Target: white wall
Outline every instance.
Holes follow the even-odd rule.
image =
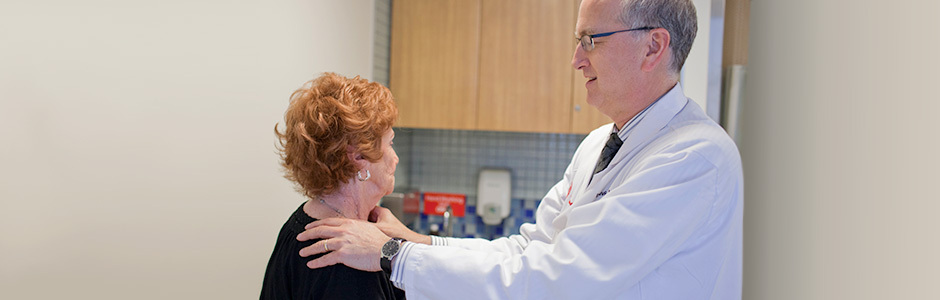
[[[744,299],[940,299],[940,291],[936,287],[940,265],[940,203],[937,188],[940,183],[940,150],[938,117],[940,102],[936,87],[940,81],[940,37],[937,33],[939,4],[935,1],[848,1],[791,0],[787,1],[751,1],[750,49],[740,142],[745,174]]]
[[[373,0],[338,1],[59,1],[4,1],[0,6],[0,299],[257,299],[267,259],[280,226],[303,199],[281,175],[276,154],[273,126],[281,120],[291,92],[320,72],[335,71],[345,75],[371,75]]]
[[[681,72],[681,82],[683,90],[686,96],[690,98],[700,106],[703,110],[708,111],[707,103],[708,91],[709,44],[710,40],[712,0],[693,0],[696,10],[698,25],[698,29],[692,47]]]

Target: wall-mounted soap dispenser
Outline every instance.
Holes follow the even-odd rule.
[[[511,172],[507,169],[493,169],[485,168],[480,171],[477,198],[477,207],[476,211],[486,225],[497,225],[501,224],[503,219],[509,215],[510,211],[511,187]]]

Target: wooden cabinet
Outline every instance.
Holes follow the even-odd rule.
[[[493,0],[483,0],[482,8],[479,92],[477,127],[483,130],[558,132],[569,132],[571,119],[571,56],[575,44],[573,36],[576,12],[572,1],[517,0],[513,1]]]
[[[584,78],[570,64],[576,45],[574,32],[579,0],[485,0],[471,1],[397,0],[393,2],[390,87],[401,111],[398,126],[406,127],[534,132],[586,133],[610,120],[585,103]]]
[[[478,89],[478,71],[480,28],[480,0],[394,0],[393,4],[390,73],[390,88],[396,100],[401,115],[396,126],[423,128],[476,129]]]
[[[571,133],[588,133],[600,126],[604,124],[611,123],[611,119],[586,102],[587,92],[585,85],[588,80],[583,76],[581,71],[575,71],[572,76],[573,88],[573,98],[572,96],[573,108],[571,111]]]

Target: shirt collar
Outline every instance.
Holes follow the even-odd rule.
[[[617,134],[621,141],[625,141],[630,132],[643,118],[650,109],[652,107],[662,99],[678,91],[681,91],[681,87],[679,83],[676,83],[674,87],[655,101],[650,104],[639,113],[632,118],[625,124],[623,129],[618,129],[615,122],[613,125],[611,132]]]

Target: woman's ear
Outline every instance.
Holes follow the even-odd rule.
[[[348,157],[357,167],[357,169],[361,169],[366,167],[369,162],[362,154],[361,152],[357,151],[354,147],[350,145],[351,146],[347,146],[347,153]]]

